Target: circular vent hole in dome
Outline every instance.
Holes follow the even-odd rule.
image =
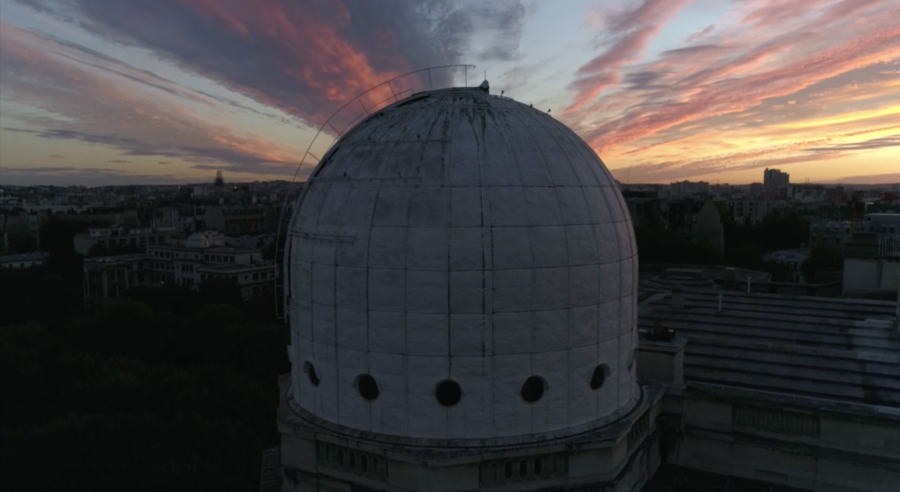
[[[314,365],[311,362],[307,361],[304,364],[304,371],[307,375],[310,382],[314,386],[319,386],[320,380],[316,372]]]
[[[458,383],[451,380],[446,380],[439,383],[436,389],[435,394],[438,401],[441,405],[448,407],[453,406],[459,402],[461,398],[461,389]]]
[[[590,382],[590,386],[592,390],[596,390],[602,387],[606,379],[609,375],[609,370],[608,366],[604,364],[599,364],[594,370]]]
[[[375,400],[379,395],[379,389],[376,381],[371,375],[365,374],[360,376],[359,376],[357,384],[358,391],[363,398],[369,401]]]
[[[539,377],[535,376],[531,376],[524,383],[521,390],[521,396],[525,401],[530,403],[538,401],[542,397],[545,390],[545,385],[543,380]]]

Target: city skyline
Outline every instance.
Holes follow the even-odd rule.
[[[550,2],[440,2],[423,5],[401,2],[210,2],[203,0],[46,0],[18,0],[0,5],[0,165],[0,184],[80,184],[173,183],[207,181],[219,168],[235,181],[290,179],[317,126],[344,103],[370,87],[411,70],[451,63],[475,63],[467,79],[453,78],[455,85],[480,83],[485,69],[493,91],[544,109],[578,132],[622,182],[665,183],[682,180],[741,183],[760,182],[765,168],[781,168],[795,182],[900,183],[900,28],[889,20],[900,15],[900,7],[890,0],[815,0],[801,4],[783,1],[647,0],[627,10],[605,2],[567,2],[565,10]]]

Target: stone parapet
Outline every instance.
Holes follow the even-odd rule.
[[[638,376],[643,380],[652,380],[661,382],[681,384],[684,380],[684,351],[687,344],[687,338],[677,336],[670,341],[660,341],[647,339],[642,337],[639,342],[638,357]]]
[[[582,433],[565,435],[538,442],[483,447],[456,447],[450,443],[388,442],[381,442],[358,433],[342,432],[309,419],[298,406],[291,405],[289,379],[281,381],[282,401],[279,410],[279,429],[283,437],[280,452],[283,478],[282,491],[373,490],[396,492],[420,491],[462,492],[480,490],[504,491],[563,490],[605,491],[609,492],[638,490],[661,464],[659,431],[655,425],[661,411],[663,394],[661,386],[646,386],[637,406],[617,420],[598,427],[585,429]]]

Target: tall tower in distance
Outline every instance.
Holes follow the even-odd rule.
[[[213,194],[216,196],[220,196],[224,194],[225,190],[225,185],[222,170],[216,170],[216,177],[214,181],[213,188]]]
[[[764,172],[764,188],[777,188],[789,186],[789,174],[776,169],[770,169],[766,168]]]

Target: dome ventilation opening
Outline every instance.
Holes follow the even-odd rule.
[[[545,384],[542,378],[535,376],[531,376],[524,383],[521,390],[521,396],[526,402],[531,403],[540,400],[544,393],[545,389]]]
[[[461,398],[461,389],[458,383],[451,380],[446,380],[439,383],[436,389],[435,394],[436,398],[440,404],[446,407],[451,407],[457,404]]]
[[[594,370],[591,379],[590,384],[591,390],[596,390],[602,387],[606,379],[609,375],[609,370],[608,366],[604,364],[599,364]]]
[[[373,401],[379,396],[380,392],[376,381],[371,375],[363,374],[357,378],[357,387],[361,396],[368,401]]]
[[[304,372],[306,373],[311,384],[316,387],[320,384],[320,380],[316,372],[314,365],[308,361],[304,361]]]

